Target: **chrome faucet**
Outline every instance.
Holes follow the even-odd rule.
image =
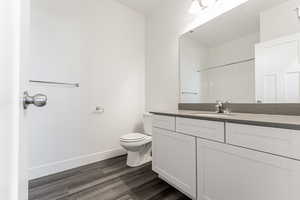
[[[222,101],[217,101],[216,104],[217,102],[216,107],[216,112],[219,113],[224,113],[224,105]]]
[[[229,103],[231,102],[228,101],[224,102],[220,101],[217,101],[216,108],[216,112],[219,113],[223,113],[227,114],[230,113],[229,107]]]

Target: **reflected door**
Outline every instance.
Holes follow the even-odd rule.
[[[300,34],[290,36],[281,38],[256,45],[256,100],[265,103],[300,103],[300,77],[299,50]]]

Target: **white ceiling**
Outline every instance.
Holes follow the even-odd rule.
[[[199,27],[195,29],[193,33],[187,33],[189,37],[194,39],[207,46],[211,47],[216,46],[235,39],[248,35],[252,33],[259,32],[260,22],[260,13],[265,10],[286,1],[287,0],[249,0],[249,1],[234,9],[218,17]]]
[[[148,14],[149,13],[159,5],[162,0],[116,0],[119,2],[135,10],[144,14]]]

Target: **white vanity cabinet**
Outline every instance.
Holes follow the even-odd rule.
[[[164,117],[155,118],[153,130],[153,169],[165,180],[194,199],[201,200],[300,200],[300,130],[295,130],[249,125],[245,124],[185,118],[179,117]]]
[[[152,147],[153,153],[153,170],[158,173],[160,177],[193,199],[196,199],[196,138],[192,136],[177,133],[173,130],[168,130],[165,128],[170,128],[169,123],[164,123],[163,128],[161,122],[156,121],[152,130],[153,134],[153,143]],[[166,119],[168,118],[164,117],[164,121],[172,121],[172,118]]]

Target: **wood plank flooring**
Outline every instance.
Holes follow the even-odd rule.
[[[119,157],[70,170],[61,173],[33,180],[29,182],[29,200],[190,200],[187,197],[163,181],[159,179],[157,175],[151,169],[151,164],[147,164],[143,166],[135,168],[130,168],[126,166],[126,157],[124,156]]]

